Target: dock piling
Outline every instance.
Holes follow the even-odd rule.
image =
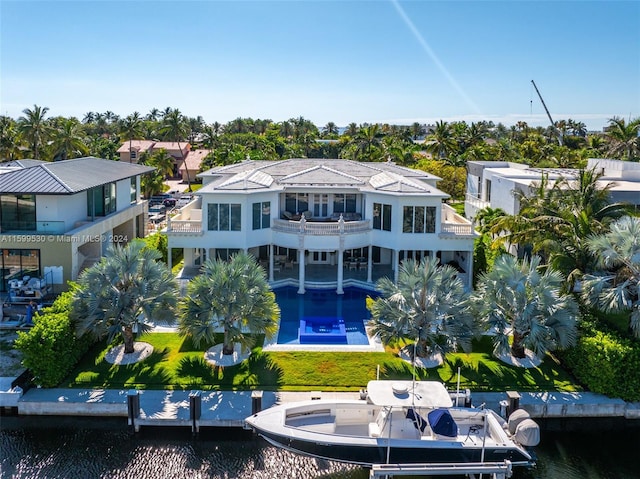
[[[135,433],[139,432],[139,424],[137,424],[136,419],[140,417],[140,406],[139,391],[134,389],[130,389],[127,394],[128,425],[132,428]]]
[[[202,402],[201,391],[198,390],[190,392],[189,397],[190,419],[192,423],[192,433],[195,437],[199,432],[199,423],[201,416],[201,404]]]

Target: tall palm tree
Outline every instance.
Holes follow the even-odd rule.
[[[143,122],[140,116],[139,112],[135,111],[135,112],[129,115],[124,119],[120,121],[120,133],[124,135],[129,141],[129,162],[132,163],[132,139],[142,138]]]
[[[186,137],[188,128],[185,118],[177,108],[171,110],[164,115],[160,133],[169,141],[177,142],[180,155],[186,174],[188,186],[187,191],[191,192],[191,183],[188,169],[184,161],[184,157],[180,143],[182,139]]]
[[[353,140],[353,144],[355,145],[355,159],[358,160],[363,159],[367,161],[373,161],[380,158],[382,152],[379,149],[382,145],[383,134],[380,130],[380,124],[374,124],[360,128]]]
[[[402,339],[416,341],[415,348],[417,357],[427,357],[438,353],[443,354],[453,351],[459,346],[469,352],[474,331],[473,322],[468,310],[463,283],[457,276],[456,270],[450,266],[438,266],[438,258],[426,258],[418,262],[412,259],[403,262],[399,270],[397,284],[385,277],[377,282],[376,287],[381,293],[381,297],[375,300],[371,307],[372,319],[370,323],[373,332],[386,344],[394,340]]]
[[[115,245],[110,247],[100,262],[84,271],[78,279],[79,288],[75,294],[73,315],[77,322],[78,335],[88,333],[97,338],[107,337],[109,342],[113,341],[118,334],[122,336],[126,354],[134,352],[135,331],[142,333],[149,330],[151,326],[144,321],[171,317],[176,302],[177,286],[171,273],[164,263],[157,260],[162,256],[158,251],[146,248],[143,240],[135,240],[124,246]]]
[[[623,118],[615,117],[609,120],[609,125],[605,134],[609,142],[609,148],[608,153],[617,158],[632,160],[636,158],[640,151],[640,141],[638,134],[640,127],[640,117],[626,123]]]
[[[64,118],[58,127],[53,130],[51,135],[53,142],[54,158],[64,160],[71,158],[75,158],[84,155],[88,152],[88,147],[86,143],[86,137],[83,125],[74,118]]]
[[[458,145],[456,140],[453,135],[450,123],[442,121],[437,121],[435,127],[435,128],[431,134],[427,136],[425,143],[426,150],[434,155],[436,159],[445,159],[452,155],[456,152]]]
[[[548,268],[542,273],[539,269],[541,258],[535,255],[529,260],[519,260],[508,253],[497,258],[491,271],[481,275],[472,299],[475,311],[485,330],[493,332],[494,352],[498,357],[509,353],[516,358],[526,358],[525,348],[533,351],[539,359],[547,352],[568,347],[574,344],[577,338],[577,305],[570,295],[561,293],[561,287],[564,279],[558,271]],[[514,339],[509,346],[509,335]]]
[[[192,337],[197,347],[203,339],[212,345],[215,341],[215,334],[220,328],[224,330],[223,355],[230,355],[234,353],[234,344],[239,343],[244,347],[252,347],[255,342],[255,335],[260,334],[274,335],[276,331],[280,313],[275,297],[269,286],[264,269],[256,261],[253,256],[243,253],[232,256],[231,261],[207,260],[202,269],[202,273],[192,280],[187,287],[187,295],[181,304],[181,311],[179,329],[181,333]]]
[[[323,127],[322,132],[323,137],[331,137],[337,135],[339,131],[337,125],[333,122],[329,122]]]
[[[28,108],[23,110],[24,115],[18,119],[19,126],[19,130],[25,139],[29,144],[35,160],[40,159],[40,151],[48,139],[50,133],[50,129],[45,117],[49,109],[48,107],[42,107],[35,105],[32,110]]]
[[[636,217],[626,216],[612,224],[608,232],[590,237],[587,241],[588,246],[598,261],[598,265],[601,271],[593,275],[586,275],[583,284],[583,298],[588,302],[608,312],[630,311],[629,326],[636,338],[640,338],[640,218]]]

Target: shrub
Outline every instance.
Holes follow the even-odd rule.
[[[60,295],[51,307],[45,308],[33,317],[34,325],[28,332],[18,332],[18,337],[15,342],[15,347],[23,354],[23,365],[33,373],[35,383],[44,387],[54,387],[58,385],[87,351],[91,343],[87,337],[77,338],[74,323],[70,318],[69,314],[72,302],[73,292],[69,291]]]
[[[167,236],[160,233],[160,231],[147,236],[143,239],[147,248],[156,250],[160,252],[162,256],[161,259],[165,264],[168,264],[168,240]],[[183,250],[179,248],[172,248],[172,264],[175,265],[181,261],[183,257]]]
[[[562,353],[563,360],[577,378],[591,391],[613,397],[617,397],[627,401],[640,401],[640,393],[640,343],[620,336],[616,333],[596,330],[592,328],[586,328],[576,346]]]

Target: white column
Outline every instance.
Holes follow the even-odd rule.
[[[343,258],[344,254],[342,249],[339,249],[337,253],[338,254],[337,271],[337,287],[336,294],[344,294],[343,285],[344,262]]]
[[[368,254],[367,275],[367,282],[370,283],[372,282],[372,264],[373,266],[372,259],[372,245],[368,245]]]
[[[268,267],[269,273],[269,281],[272,282],[274,281],[274,277],[273,270],[274,263],[273,244],[270,244],[269,247],[269,269]]]
[[[168,255],[167,262],[169,270],[170,272],[172,269],[172,249],[169,245],[167,249]]]
[[[394,281],[396,284],[398,280],[398,276],[399,270],[398,272],[399,266],[399,254],[398,250],[394,249],[391,251],[393,252],[392,257],[392,261],[394,272]]]
[[[298,249],[299,269],[299,285],[298,294],[304,294],[305,292],[304,281],[305,283],[305,261],[304,248]]]

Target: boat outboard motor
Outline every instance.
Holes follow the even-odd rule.
[[[540,433],[538,424],[532,420],[529,413],[523,409],[518,409],[509,416],[508,423],[508,428],[509,432],[520,445],[527,447],[533,447],[538,445],[540,441]]]
[[[523,409],[518,409],[511,413],[508,419],[508,430],[511,435],[515,434],[516,429],[519,424],[523,421],[530,418],[530,414]]]
[[[537,423],[531,419],[525,419],[516,426],[515,437],[516,442],[526,447],[534,447],[538,445],[540,441],[540,432],[539,427]]]

